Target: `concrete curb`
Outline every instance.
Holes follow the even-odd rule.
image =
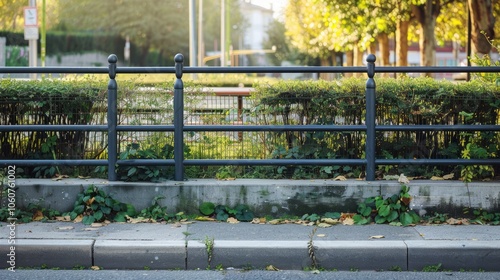
[[[105,269],[133,269],[137,270],[150,269],[185,269],[189,270],[204,269],[208,267],[208,255],[204,241],[192,240],[188,241],[140,240],[60,240],[22,239],[16,241],[16,267],[38,267],[45,266],[52,268],[71,269],[77,267],[99,266]],[[500,271],[500,241],[438,240],[421,241],[417,240],[349,240],[347,241],[314,241],[314,252],[320,266],[326,269],[349,270],[387,270],[398,268],[404,271],[420,271],[425,267],[441,264],[443,268],[458,271],[462,269],[477,271]],[[267,241],[245,240],[215,240],[210,266],[213,270],[216,266],[240,268],[263,269],[270,264],[282,270],[301,270],[312,265],[307,246],[307,241],[287,241],[281,240]],[[0,250],[8,253],[9,245],[6,240],[0,240]],[[9,268],[8,259],[0,264],[1,268]],[[8,258],[5,253],[2,258]]]
[[[16,239],[14,244],[8,244],[7,239],[0,239],[0,252],[11,252],[11,246],[15,246],[15,264],[16,268],[23,267],[39,267],[46,266],[51,268],[55,267],[62,268],[71,269],[77,266],[82,266],[87,268],[93,266],[93,249],[95,240],[79,240],[57,239]],[[2,254],[2,260],[0,268],[10,268],[10,258],[7,254]]]
[[[108,269],[185,269],[186,263],[186,246],[184,241],[171,241],[157,240],[153,241],[133,240],[97,240],[94,245],[93,257],[94,265]]]
[[[458,270],[466,268],[471,270],[500,271],[500,241],[449,240],[427,240],[423,241],[415,240],[406,241],[408,248],[408,270],[412,271],[415,270],[420,271],[426,266],[440,264],[447,269]]]

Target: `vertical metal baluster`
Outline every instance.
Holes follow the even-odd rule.
[[[366,158],[367,163],[366,166],[366,181],[375,181],[375,167],[376,147],[375,143],[376,139],[375,135],[376,133],[375,125],[376,111],[376,84],[373,78],[375,74],[375,64],[376,58],[374,54],[369,54],[366,59],[367,63],[367,69],[368,79],[366,83],[366,118],[365,120],[367,129],[366,132],[366,144],[365,148]]]
[[[115,79],[116,75],[116,71],[117,55],[112,54],[108,57],[109,67],[109,75],[110,79],[108,85],[108,105],[107,114],[108,136],[108,181],[117,181],[116,167],[118,146],[117,133],[117,83]]]
[[[184,58],[182,54],[178,54],[174,56],[175,66],[175,71],[176,79],[174,85],[174,158],[175,162],[174,175],[174,181],[184,181],[184,155],[183,150],[184,142],[183,125],[184,113],[183,90],[184,88],[182,79],[183,71],[183,62]]]

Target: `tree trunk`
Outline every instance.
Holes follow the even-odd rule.
[[[471,35],[472,47],[471,49],[473,58],[476,54],[480,59],[485,55],[490,53],[492,46],[488,40],[494,38],[494,26],[495,20],[493,16],[493,8],[491,0],[468,0],[469,9],[471,14]],[[483,32],[484,34],[480,33]]]
[[[396,40],[396,49],[397,57],[396,66],[408,66],[408,37],[409,21],[398,21],[397,23]]]
[[[389,38],[387,33],[380,33],[377,37],[380,53],[380,65],[383,66],[389,66],[390,64],[390,55],[389,42]]]
[[[363,52],[360,47],[356,46],[354,48],[354,55],[353,65],[356,66],[362,66],[364,65],[363,58]],[[353,73],[354,78],[355,77],[359,77],[363,75],[362,73]]]
[[[420,62],[421,66],[435,66],[435,50],[436,46],[435,33],[436,20],[438,15],[439,15],[441,6],[439,1],[427,0],[426,1],[425,5],[413,6],[413,11],[417,20],[420,24],[420,38],[419,42],[420,52]],[[426,76],[431,76],[433,75],[427,74],[423,74]]]
[[[346,58],[345,66],[353,66],[354,60],[354,51],[350,50],[345,52]],[[344,77],[352,77],[352,73],[344,73]]]
[[[321,58],[320,61],[320,65],[323,66],[331,66],[331,58]],[[319,78],[323,80],[332,80],[331,73],[325,73],[321,72],[323,73],[319,73]]]

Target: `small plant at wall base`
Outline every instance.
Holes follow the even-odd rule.
[[[127,216],[132,217],[136,215],[136,211],[133,205],[120,202],[107,195],[103,190],[99,190],[96,186],[91,185],[82,193],[78,194],[77,199],[75,203],[74,208],[71,212],[64,214],[70,216],[71,220],[74,220],[81,215],[83,224],[91,224],[95,222],[101,222],[106,220],[118,222],[127,222]]]
[[[175,214],[167,214],[167,207],[160,204],[160,201],[164,199],[164,196],[155,196],[153,199],[152,204],[148,207],[142,210],[137,216],[141,218],[149,219],[151,222],[174,221],[182,221],[187,220],[187,216],[183,212],[179,212]]]
[[[379,224],[388,223],[392,225],[399,225],[406,226],[420,222],[420,216],[414,211],[409,208],[411,197],[409,193],[410,187],[403,185],[399,194],[396,194],[384,199],[382,196],[371,197],[366,199],[364,202],[358,205],[357,214],[353,216],[353,219],[356,224],[368,224],[372,222]]]
[[[231,217],[236,218],[238,221],[249,222],[254,218],[254,213],[250,210],[248,206],[240,204],[233,208],[223,205],[217,205],[217,207],[214,203],[208,202],[203,202],[200,207],[200,211],[203,215],[208,216],[214,216],[215,219],[219,221],[227,221]]]

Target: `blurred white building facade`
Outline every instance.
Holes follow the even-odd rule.
[[[259,66],[262,65],[267,65],[266,54],[257,52],[264,49],[263,43],[267,38],[267,30],[273,20],[274,11],[272,10],[272,6],[266,7],[254,4],[249,0],[242,0],[240,5],[241,13],[246,19],[249,25],[245,32],[240,39],[240,42],[233,42],[233,49],[257,51],[255,53],[250,55],[251,59],[247,57],[240,57],[239,64],[240,66],[255,65]]]

